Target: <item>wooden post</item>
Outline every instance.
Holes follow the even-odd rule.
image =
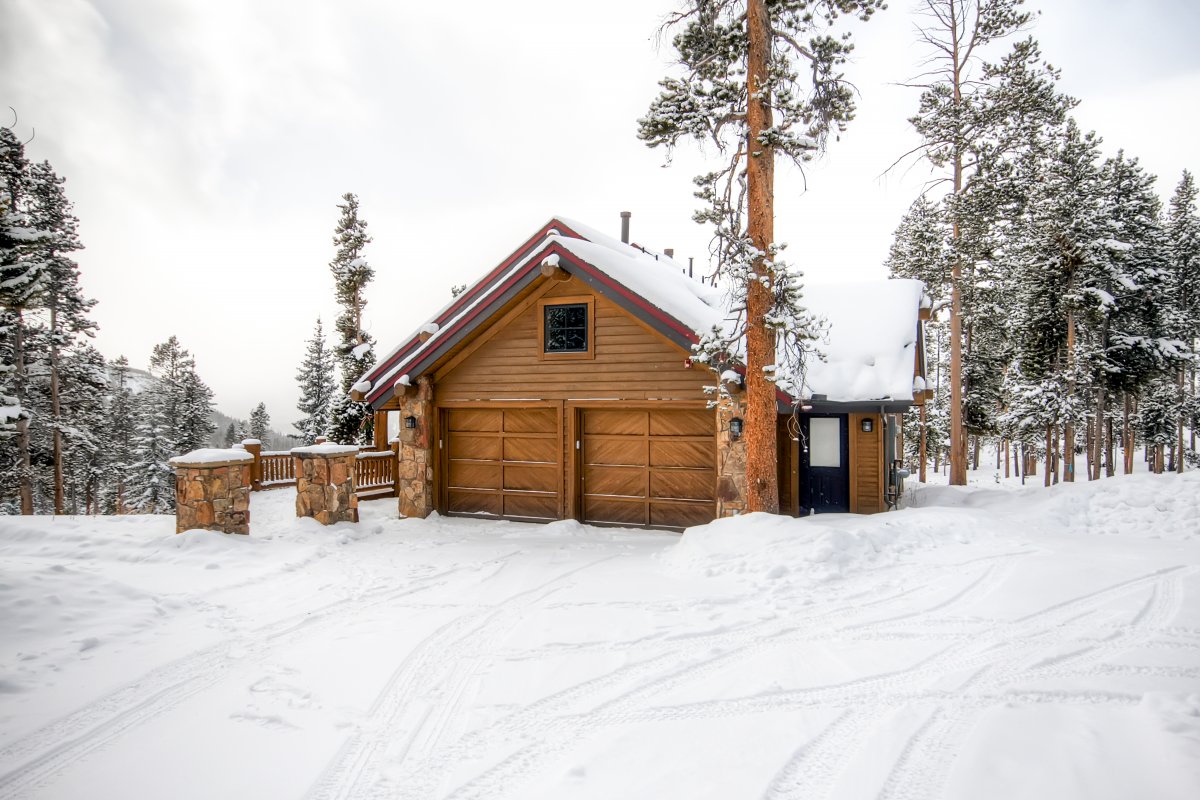
[[[253,461],[251,473],[251,487],[252,491],[258,491],[262,490],[263,469],[261,456],[262,446],[260,441],[255,439],[247,439],[242,441],[242,448],[253,456]]]

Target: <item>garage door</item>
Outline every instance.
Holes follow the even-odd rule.
[[[586,522],[677,528],[709,522],[715,517],[715,470],[714,411],[637,409],[633,410],[587,409],[582,412],[580,471],[581,517]]]
[[[441,471],[442,495],[445,512],[453,514],[468,514],[528,520],[557,520],[559,516],[562,473],[561,456],[562,449],[558,410],[553,408],[498,408],[494,409],[443,409],[443,467]]]

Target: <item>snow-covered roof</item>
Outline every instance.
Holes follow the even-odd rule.
[[[627,308],[685,348],[716,327],[725,329],[734,324],[727,291],[687,276],[685,267],[670,257],[633,246],[567,217],[554,217],[517,251],[425,322],[362,377],[373,387],[366,398],[377,405],[387,400],[397,385],[406,387],[463,337],[487,322],[511,295],[537,278],[542,264],[566,270]],[[813,314],[828,321],[827,336],[820,346],[827,359],[808,363],[805,398],[823,395],[829,402],[912,401],[920,307],[925,298],[921,282],[912,280],[886,280],[848,285],[805,287],[803,303]]]

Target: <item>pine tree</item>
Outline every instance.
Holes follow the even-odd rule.
[[[703,339],[696,356],[721,371],[730,353],[745,353],[747,394],[746,431],[748,510],[778,512],[776,389],[783,389],[798,398],[804,395],[803,359],[817,337],[817,325],[801,304],[801,272],[790,269],[780,257],[783,245],[774,240],[774,166],[777,157],[801,166],[823,149],[829,134],[843,131],[854,114],[854,93],[841,71],[852,48],[848,34],[832,35],[842,15],[867,20],[886,4],[880,0],[817,0],[813,2],[767,2],[763,0],[688,0],[665,23],[677,32],[672,41],[685,77],[660,80],[662,91],[639,122],[639,136],[648,146],[672,148],[681,140],[711,141],[728,160],[719,170],[697,177],[697,196],[705,205],[694,218],[714,228],[713,250],[719,274],[726,278],[739,319],[732,330],[714,331]]]
[[[79,335],[93,336],[96,325],[87,317],[96,301],[85,298],[79,285],[79,267],[68,255],[82,248],[77,235],[78,222],[63,189],[64,180],[56,175],[47,161],[33,166],[30,171],[31,217],[36,227],[49,233],[36,243],[46,268],[41,301],[48,315],[49,414],[45,415],[53,429],[52,457],[54,468],[54,513],[63,513],[64,493],[63,465],[64,461],[62,432],[63,414],[60,392],[61,364],[63,351],[72,347]]]
[[[1190,365],[1181,366],[1178,376],[1180,410],[1177,445],[1179,453],[1176,466],[1182,472],[1184,465],[1184,430],[1187,426],[1191,431],[1189,458],[1200,465],[1196,451],[1195,431],[1200,418],[1200,397],[1196,385],[1196,364],[1200,341],[1200,218],[1197,214],[1197,188],[1191,173],[1185,170],[1170,202],[1167,221],[1167,234],[1169,242],[1171,310],[1170,328],[1172,335],[1182,341],[1190,353]]]
[[[130,465],[126,483],[128,492],[127,507],[133,512],[151,514],[165,514],[174,512],[174,473],[167,460],[176,454],[171,436],[172,420],[163,401],[162,392],[151,389],[144,392],[136,398],[137,420],[133,444],[133,461]]]
[[[264,403],[260,402],[251,412],[249,423],[250,425],[250,438],[257,439],[261,442],[264,449],[269,449],[270,419]]]
[[[352,388],[374,363],[373,338],[364,330],[363,311],[367,303],[363,293],[375,274],[361,253],[366,245],[371,242],[366,221],[360,218],[358,200],[354,194],[348,193],[342,196],[344,202],[338,206],[342,213],[335,229],[334,244],[337,252],[330,266],[335,282],[336,299],[342,310],[334,324],[339,337],[335,352],[340,371],[342,395],[335,399],[332,404],[329,436],[334,442],[368,444],[372,442],[373,416],[370,407],[349,397]]]
[[[24,155],[24,148],[11,129],[0,126],[0,309],[4,314],[3,324],[5,361],[0,366],[6,385],[0,422],[11,428],[16,444],[14,463],[5,470],[15,476],[22,514],[34,514],[32,467],[30,453],[30,427],[32,415],[25,406],[27,377],[26,365],[27,311],[39,305],[47,267],[39,244],[51,234],[38,228],[29,215],[30,166]]]
[[[223,440],[223,444],[225,448],[232,448],[237,441],[236,436],[237,433],[234,421],[230,423],[225,432]]]
[[[951,275],[950,350],[951,485],[965,485],[967,464],[964,344],[967,333],[964,321],[971,312],[965,306],[964,291],[981,283],[973,271],[983,247],[966,239],[970,226],[968,209],[974,206],[976,222],[989,219],[987,202],[964,203],[979,175],[998,174],[998,163],[1024,144],[1030,128],[1059,124],[1073,102],[1053,89],[1058,73],[1039,63],[1040,53],[1033,39],[1020,40],[999,62],[983,62],[988,46],[1013,36],[1029,23],[1031,16],[1019,10],[1022,0],[924,0],[922,38],[932,49],[921,78],[909,85],[922,89],[918,114],[910,120],[924,141],[918,151],[936,167],[949,171],[945,179],[953,196],[949,204],[954,258]],[[993,375],[994,367],[975,371],[975,380]],[[981,347],[975,352],[992,354],[992,348]]]
[[[297,407],[305,417],[293,424],[300,435],[303,445],[311,445],[318,436],[325,435],[330,426],[331,406],[336,389],[333,374],[334,368],[332,354],[326,346],[321,321],[318,317],[313,337],[308,341],[304,360],[296,375],[300,388],[300,400]]]
[[[135,461],[135,445],[137,436],[138,412],[134,396],[129,387],[129,363],[125,357],[121,356],[110,364],[110,386],[106,414],[108,421],[104,428],[103,441],[107,459],[100,501],[103,512],[109,514],[125,513],[128,502],[127,480]]]

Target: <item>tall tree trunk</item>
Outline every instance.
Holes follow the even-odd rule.
[[[1176,451],[1175,468],[1178,473],[1184,473],[1184,425],[1185,421],[1182,410],[1178,422],[1178,431]],[[1178,379],[1179,389],[1179,397],[1181,409],[1185,407],[1186,396],[1185,391],[1185,376],[1186,370],[1181,367],[1179,371]]]
[[[1063,480],[1067,482],[1074,482],[1075,474],[1075,432],[1073,422],[1069,415],[1064,421],[1063,430],[1063,447],[1064,455]],[[1075,320],[1073,312],[1067,312],[1067,338],[1066,342],[1068,379],[1067,396],[1073,398],[1075,394],[1074,356],[1076,332]]]
[[[30,515],[34,514],[32,490],[32,474],[30,452],[29,418],[17,422],[18,478],[21,515]],[[24,338],[24,324],[22,310],[18,308],[15,312],[14,337],[13,337],[15,376],[15,388],[18,404],[23,407],[26,398],[25,385]]]
[[[1011,477],[1010,466],[1010,442],[1008,438],[1003,439],[1004,459],[1004,477],[1007,479]]]
[[[1110,478],[1115,476],[1115,465],[1114,429],[1111,417],[1106,416],[1103,429],[1105,434],[1105,476]]]
[[[973,438],[972,469],[978,472],[980,461],[980,453],[981,441],[979,435],[974,435]]]
[[[51,337],[50,368],[51,409],[54,428],[52,440],[54,476],[54,514],[59,515],[64,514],[63,477],[63,461],[61,424],[61,411],[59,391],[59,352],[57,340],[57,309],[53,298],[50,305],[50,331]]]
[[[950,328],[951,349],[950,378],[951,387],[950,410],[950,485],[967,485],[966,441],[963,416],[963,364],[962,293],[961,228],[956,209],[952,221],[952,237],[955,248],[951,279],[951,305]],[[950,2],[948,11],[951,23],[953,103],[956,109],[962,105],[962,57],[959,38],[958,4]],[[957,143],[953,155],[953,194],[961,195],[963,188],[963,154]]]
[[[919,479],[921,483],[926,483],[927,442],[926,435],[927,413],[925,404],[922,404],[919,409],[920,421],[919,444]]]
[[[1048,487],[1052,485],[1052,473],[1054,473],[1053,462],[1053,426],[1047,423],[1045,434],[1045,463],[1046,467],[1044,473],[1044,486]]]
[[[1133,433],[1131,427],[1132,402],[1129,394],[1126,391],[1123,395],[1123,418],[1122,422],[1123,430],[1123,473],[1127,475],[1133,473],[1134,461],[1134,448]]]
[[[754,265],[755,278],[747,286],[747,353],[746,366],[747,396],[746,433],[747,507],[749,511],[778,512],[776,425],[776,394],[774,384],[767,379],[763,368],[776,362],[775,334],[764,323],[773,303],[773,279],[770,268],[759,258]],[[773,148],[758,141],[762,132],[772,127],[771,99],[761,84],[766,82],[771,44],[771,26],[764,0],[749,0],[747,11],[748,50],[747,159],[748,234],[755,248],[765,254],[773,241]]]
[[[1101,475],[1101,463],[1103,459],[1104,421],[1106,414],[1106,404],[1105,389],[1102,384],[1096,391],[1096,412],[1093,435],[1093,442],[1095,454],[1092,464],[1093,479],[1098,480]]]

